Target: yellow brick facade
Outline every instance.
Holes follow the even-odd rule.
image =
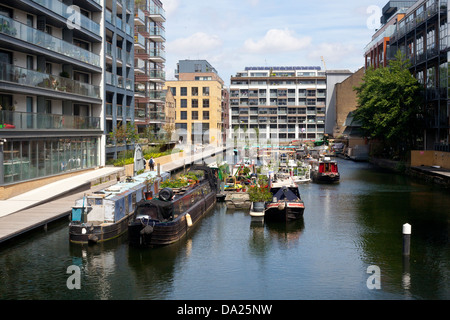
[[[193,144],[201,143],[201,138],[197,135],[192,142],[192,123],[198,124],[196,128],[205,128],[201,125],[207,123],[209,127],[209,134],[205,134],[203,139],[216,147],[222,145],[222,89],[223,85],[220,81],[214,80],[204,80],[200,81],[190,80],[177,80],[175,81],[166,81],[165,88],[172,91],[175,102],[175,124],[179,127],[180,124],[185,124],[187,132],[186,138],[188,143]]]

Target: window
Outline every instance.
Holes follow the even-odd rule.
[[[447,23],[448,22],[445,21],[441,22],[439,34],[440,36],[440,50],[445,50],[447,47],[447,32],[448,34],[447,27]]]
[[[174,87],[170,87],[171,92],[173,96],[176,96],[176,89],[178,88]]]
[[[180,120],[187,120],[187,111],[181,111],[180,114]]]
[[[198,87],[193,87],[191,88],[192,96],[198,96]]]
[[[209,120],[209,111],[203,111],[203,120]]]
[[[187,96],[187,87],[181,87],[180,90],[180,95],[183,96]]]
[[[203,87],[203,96],[209,96],[210,92],[210,88],[208,87]]]
[[[27,64],[27,69],[30,70],[34,70],[34,57],[29,55],[28,54],[26,58]]]
[[[419,36],[417,39],[416,43],[417,57],[418,61],[422,56],[424,51],[424,43],[423,36]]]
[[[198,120],[198,111],[192,111],[191,114],[192,120]]]
[[[183,108],[187,108],[187,99],[181,99],[180,102],[180,107]]]
[[[426,79],[427,88],[435,88],[436,86],[436,76],[435,67],[433,67],[428,69],[427,70],[427,81]]]
[[[192,108],[198,108],[198,99],[192,99]]]
[[[435,47],[435,32],[434,28],[430,29],[429,28],[427,35],[427,50],[433,50]]]
[[[209,99],[203,99],[203,108],[209,108]]]

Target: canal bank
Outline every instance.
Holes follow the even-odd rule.
[[[450,170],[439,166],[421,165],[411,166],[411,163],[406,163],[402,161],[397,161],[386,159],[370,157],[369,162],[374,165],[380,168],[386,169],[399,174],[404,174],[406,175],[424,182],[446,188],[450,188]]]
[[[104,167],[68,178],[60,180],[21,194],[6,200],[0,200],[0,205],[2,209],[0,213],[0,244],[39,228],[45,227],[50,223],[61,219],[69,215],[76,200],[81,198],[86,193],[98,191],[117,182],[118,179],[134,173],[133,168],[115,167]],[[225,152],[225,148],[210,148],[198,153],[187,154],[181,157],[178,155],[170,161],[170,159],[166,159],[161,163],[157,158],[156,160],[161,172],[168,172],[172,173],[187,167],[195,163],[208,162],[213,162],[216,156]]]

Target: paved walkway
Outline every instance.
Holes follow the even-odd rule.
[[[41,227],[52,221],[59,219],[70,213],[72,207],[76,200],[82,197],[84,193],[100,190],[109,185],[116,183],[115,179],[105,183],[91,187],[91,181],[98,181],[99,178],[111,176],[125,169],[122,167],[104,167],[54,182],[49,184],[6,200],[0,200],[0,243],[13,238],[18,235],[36,228]],[[171,162],[161,166],[161,172],[170,172],[195,163],[201,163],[204,157],[206,163],[210,163],[215,161],[215,156],[211,157],[214,154],[221,154],[224,148],[209,148],[198,152],[191,156],[175,159]]]
[[[124,169],[121,167],[105,167],[86,172],[79,175],[57,181],[16,196],[6,200],[0,200],[0,217],[3,217],[19,211],[45,203],[77,191],[84,188],[87,191],[90,187],[90,183],[102,177],[117,173]]]

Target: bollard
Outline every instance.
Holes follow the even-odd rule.
[[[405,256],[409,256],[410,254],[411,235],[411,225],[409,224],[404,224],[403,227],[403,255]]]

